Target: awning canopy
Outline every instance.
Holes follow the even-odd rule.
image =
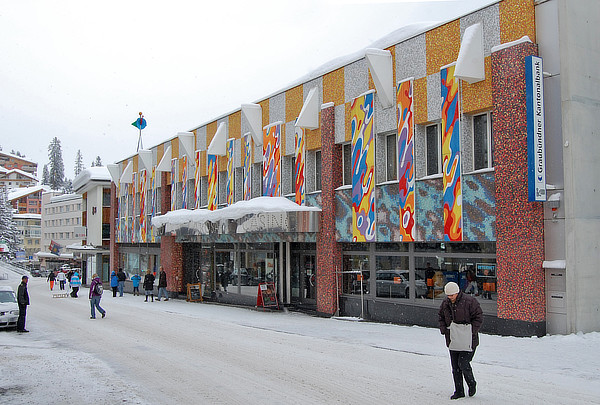
[[[220,209],[211,211],[207,209],[186,210],[184,209],[171,211],[164,215],[154,217],[151,224],[158,230],[158,234],[174,234],[178,236],[214,235],[223,234],[237,234],[259,232],[318,232],[321,208],[301,206],[283,197],[260,197],[247,201],[240,201],[230,206]]]

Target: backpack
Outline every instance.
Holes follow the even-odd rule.
[[[102,295],[103,291],[103,285],[100,283],[96,283],[94,287],[94,293],[97,295]]]

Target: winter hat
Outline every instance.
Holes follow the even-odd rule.
[[[445,294],[447,295],[451,295],[459,293],[459,286],[454,282],[449,282],[445,285],[444,290]]]

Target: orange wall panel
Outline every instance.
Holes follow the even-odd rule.
[[[285,118],[286,122],[294,121],[298,117],[303,105],[303,86],[299,85],[285,92]]]
[[[536,43],[535,28],[535,13],[533,0],[504,0],[499,3],[500,23],[500,39],[501,43],[507,43],[521,38],[526,35],[530,38],[532,42]]]
[[[427,75],[433,74],[439,72],[441,67],[456,61],[459,52],[461,40],[460,33],[460,20],[455,20],[434,29],[426,33],[426,69]]]
[[[427,76],[422,78],[416,79],[414,81],[414,88],[413,92],[414,98],[414,106],[415,124],[422,124],[428,122],[427,95]]]
[[[470,113],[491,109],[493,105],[492,94],[491,58],[492,57],[485,57],[485,80],[472,84],[467,83],[466,81],[462,81],[462,104],[463,112]]]
[[[345,93],[344,88],[345,84],[344,77],[344,67],[338,69],[324,75],[323,78],[323,104],[333,102],[335,106],[344,104],[345,100]]]
[[[232,113],[229,117],[229,138],[241,139],[241,111],[236,111],[238,112]]]

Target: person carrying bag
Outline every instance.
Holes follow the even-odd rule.
[[[452,281],[445,285],[444,290],[446,297],[442,302],[438,314],[440,333],[445,336],[446,344],[449,349],[455,390],[450,399],[457,399],[465,396],[463,378],[467,382],[469,397],[476,394],[476,383],[470,363],[474,355],[479,342],[478,333],[483,322],[483,313],[480,305],[476,298],[461,292],[458,285]]]

